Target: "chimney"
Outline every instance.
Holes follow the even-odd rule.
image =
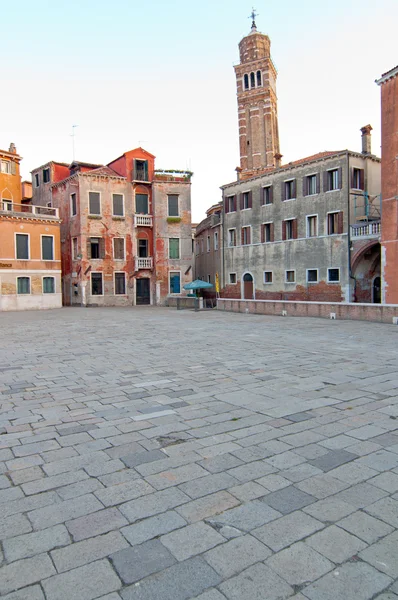
[[[280,168],[281,166],[281,159],[284,156],[278,153],[274,155],[275,163],[275,168]]]
[[[17,152],[16,147],[14,143],[11,143],[9,147],[9,153],[16,154],[17,154]]]
[[[372,127],[371,125],[367,125],[361,128],[362,136],[362,154],[371,154],[371,135]]]
[[[237,181],[240,181],[241,177],[242,168],[238,167],[237,166],[235,170],[237,174]]]

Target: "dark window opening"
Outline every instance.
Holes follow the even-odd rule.
[[[293,270],[289,270],[287,271],[286,272],[286,283],[294,283],[295,281],[295,271]]]
[[[249,79],[248,74],[245,74],[244,77],[244,89],[247,90],[249,89]]]
[[[29,236],[26,234],[16,234],[16,259],[23,260],[29,260]]]
[[[102,295],[103,293],[103,284],[102,273],[92,273],[91,278],[91,294],[94,295]]]
[[[339,282],[340,280],[340,269],[338,268],[331,268],[329,269],[328,270],[328,282]]]
[[[88,241],[88,259],[100,259],[104,258],[104,240],[101,238],[89,238]]]
[[[139,258],[147,258],[148,256],[148,240],[146,239],[139,239],[138,242],[138,254]]]
[[[317,269],[311,269],[307,270],[307,282],[309,283],[313,283],[318,282],[318,273]]]
[[[115,273],[115,295],[125,295],[126,293],[126,280],[125,273],[119,272],[121,273]]]
[[[263,188],[263,204],[265,205],[272,204],[273,202],[273,190],[271,185]]]
[[[43,170],[43,183],[47,183],[50,182],[50,169],[48,168],[44,169]]]
[[[292,180],[284,182],[284,199],[286,200],[295,199],[296,197],[296,189],[295,180]]]
[[[38,173],[36,173],[34,177],[35,183],[35,187],[39,187],[40,185],[40,178]]]
[[[75,216],[77,213],[77,202],[76,193],[72,193],[71,196],[71,210],[72,216]]]
[[[256,76],[257,74],[257,87],[262,86],[262,75],[260,70],[258,70]]]
[[[250,84],[253,89],[255,86],[255,75],[253,71],[251,74],[250,72]]]
[[[273,281],[273,275],[272,271],[265,271],[264,274],[264,283],[272,283]]]
[[[327,184],[328,182],[327,189],[329,191],[331,191],[340,189],[339,172],[338,168],[327,172]]]
[[[352,175],[352,188],[354,189],[363,190],[364,188],[364,170],[359,168],[353,168]]]
[[[148,181],[148,162],[149,161],[136,159],[134,162],[134,180],[144,181]]]

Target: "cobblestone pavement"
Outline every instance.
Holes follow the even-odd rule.
[[[5,600],[184,600],[195,598],[202,600],[398,600],[398,327],[369,323],[269,317],[211,312],[199,313],[144,307],[132,309],[65,309],[56,311],[0,314],[0,596]]]

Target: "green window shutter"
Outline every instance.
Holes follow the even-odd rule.
[[[169,258],[172,259],[178,259],[180,258],[179,253],[179,238],[170,238],[169,241]]]

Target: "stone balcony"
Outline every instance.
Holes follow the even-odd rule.
[[[59,209],[57,208],[42,206],[26,204],[20,204],[14,203],[10,200],[3,199],[0,203],[0,214],[10,216],[24,217],[31,218],[33,215],[37,217],[49,218],[59,219]]]
[[[135,257],[135,269],[136,271],[141,270],[152,270],[153,268],[153,257],[147,257],[143,258],[139,257]]]
[[[135,214],[134,217],[134,224],[137,228],[137,226],[152,227],[153,225],[153,219],[152,215],[145,215]]]
[[[381,234],[381,221],[368,221],[370,222],[358,223],[351,226],[351,232],[350,232],[352,240],[362,239],[366,239],[379,238]]]

